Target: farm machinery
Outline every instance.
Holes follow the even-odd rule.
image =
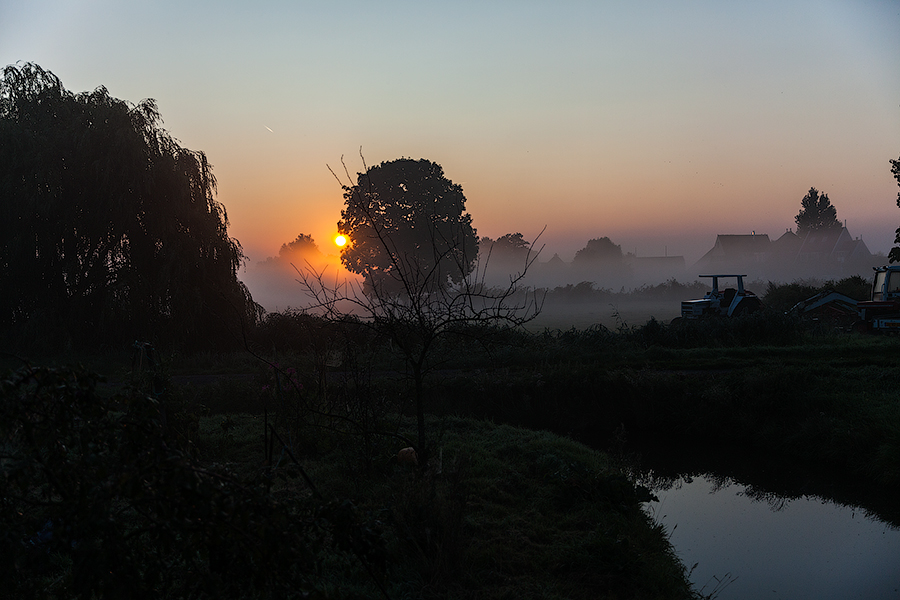
[[[825,290],[814,296],[796,304],[790,312],[806,319],[829,323],[858,332],[891,333],[900,333],[900,266],[882,266],[874,268],[875,274],[868,300],[859,301],[830,289]]]
[[[719,316],[724,317],[733,317],[754,312],[762,306],[761,300],[752,292],[744,288],[743,279],[747,275],[737,274],[718,274],[714,275],[700,275],[701,278],[712,278],[711,290],[701,299],[683,301],[681,305],[681,317],[686,320],[694,320],[707,317]],[[719,288],[719,279],[736,279],[736,287]]]
[[[854,324],[854,330],[861,332],[900,332],[900,266],[883,266],[874,268],[875,273],[870,300],[857,302],[857,308],[859,320]]]

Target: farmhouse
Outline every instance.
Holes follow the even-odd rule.
[[[827,230],[813,231],[802,237],[788,229],[778,240],[771,241],[768,235],[755,233],[736,235],[719,234],[714,246],[694,264],[692,270],[698,273],[727,272],[743,272],[754,278],[776,280],[791,280],[799,278],[838,278],[868,272],[877,260],[873,256],[862,239],[852,237],[846,226]]]

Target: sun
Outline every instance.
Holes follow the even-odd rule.
[[[347,244],[348,240],[345,235],[337,235],[334,239],[334,243],[339,247],[343,247]]]

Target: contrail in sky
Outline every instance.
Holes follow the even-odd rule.
[[[272,129],[267,126],[264,125],[265,128],[269,131],[273,133],[274,133]]]

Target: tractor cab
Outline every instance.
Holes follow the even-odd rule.
[[[700,275],[701,278],[712,278],[711,290],[701,299],[682,301],[682,319],[697,319],[710,316],[723,316],[732,317],[752,312],[760,308],[762,304],[758,297],[752,292],[745,290],[743,283],[744,274],[717,274],[713,275]],[[735,279],[735,287],[719,288],[719,279]]]
[[[883,266],[874,268],[875,273],[870,300],[857,302],[859,321],[853,326],[856,331],[895,332],[900,332],[900,266]]]
[[[874,268],[875,275],[871,297],[871,301],[876,302],[895,302],[900,301],[900,266],[885,266]]]

